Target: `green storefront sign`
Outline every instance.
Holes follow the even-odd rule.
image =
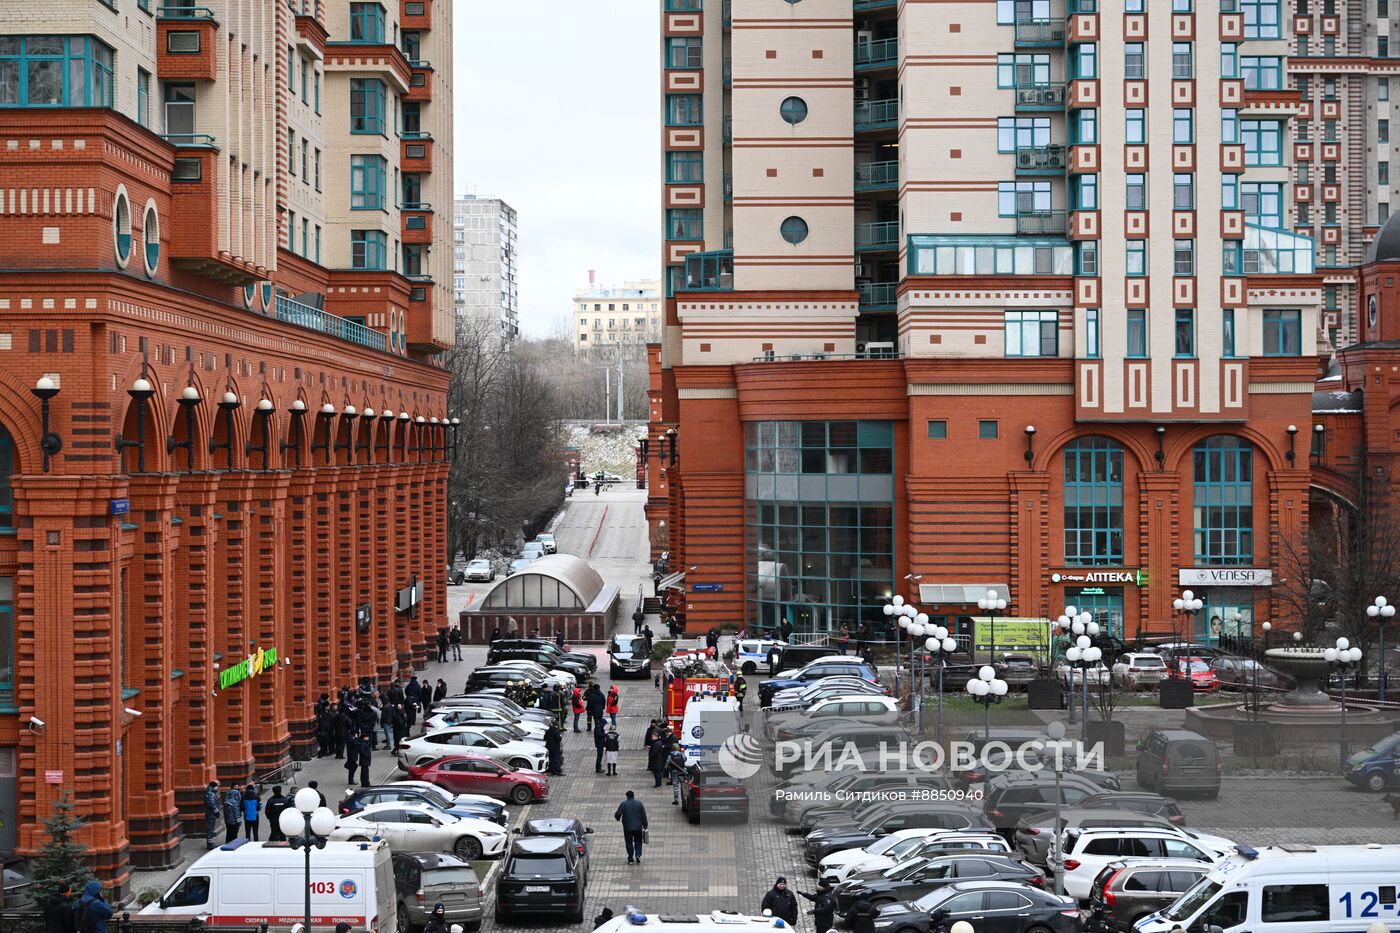
[[[251,655],[239,663],[220,672],[219,681],[220,689],[227,689],[246,680],[250,679],[274,668],[278,659],[277,648],[258,649]]]

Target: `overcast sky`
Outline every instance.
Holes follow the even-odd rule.
[[[518,211],[520,263],[520,323],[526,334],[544,335],[569,314],[574,290],[587,284],[588,270],[595,269],[602,284],[658,276],[660,264],[659,6],[654,0],[460,0],[454,5],[455,182],[457,193],[503,198]]]

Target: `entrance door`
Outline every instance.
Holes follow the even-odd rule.
[[[1066,589],[1066,602],[1072,604],[1081,610],[1091,612],[1101,631],[1117,638],[1122,638],[1124,629],[1124,591],[1122,587],[1082,587]]]

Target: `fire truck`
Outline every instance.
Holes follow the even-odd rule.
[[[662,668],[662,715],[674,734],[679,735],[687,703],[693,698],[699,696],[725,697],[732,693],[733,676],[724,663],[701,654],[668,657]]]

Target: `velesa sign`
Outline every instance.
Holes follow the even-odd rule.
[[[241,662],[220,672],[220,689],[225,689],[270,670],[276,665],[278,657],[276,648],[258,650]]]

